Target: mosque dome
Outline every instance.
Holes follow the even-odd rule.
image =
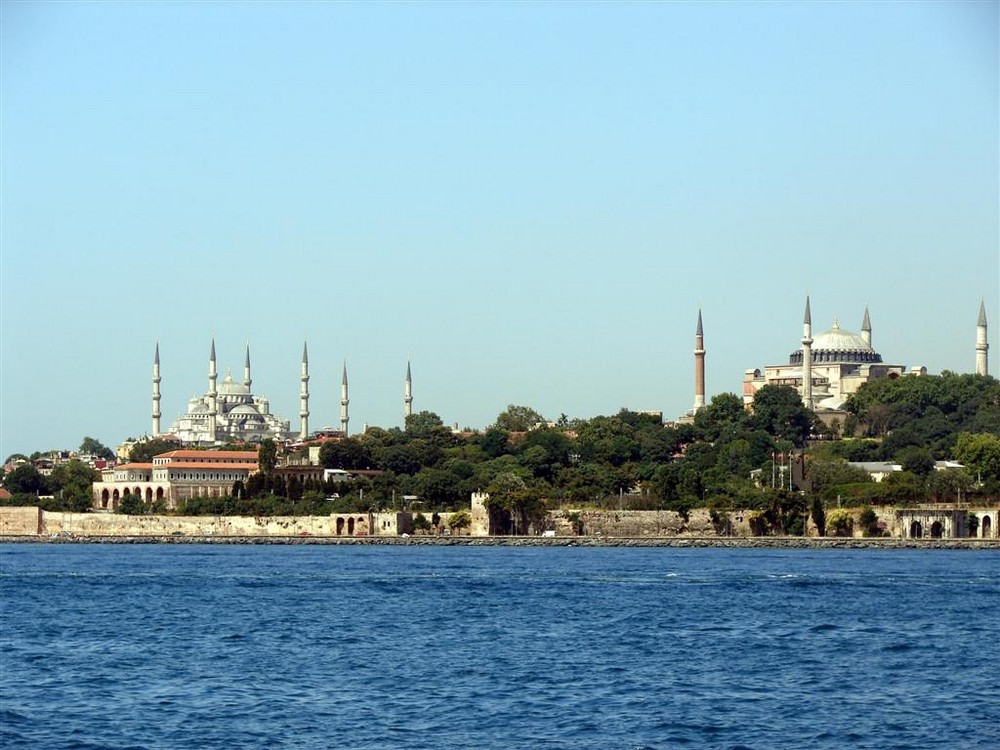
[[[232,377],[231,373],[228,373],[219,387],[219,394],[223,396],[246,395],[250,395],[250,389],[244,384],[235,382]]]
[[[835,319],[832,327],[816,336],[811,347],[812,357],[813,362],[822,363],[847,363],[851,364],[874,363],[882,363],[882,358],[861,335],[840,328],[839,322]],[[802,349],[797,349],[790,354],[789,364],[802,365]]]

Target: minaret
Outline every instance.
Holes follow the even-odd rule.
[[[213,443],[216,439],[218,407],[217,390],[216,384],[217,380],[216,354],[215,350],[214,337],[213,336],[209,363],[209,426],[210,439]]]
[[[349,401],[348,392],[348,378],[346,364],[346,360],[343,367],[342,383],[341,386],[341,402],[340,400],[341,412],[340,418],[341,430],[346,438],[349,435],[348,430],[349,419],[348,410]]]
[[[976,374],[985,376],[989,374],[988,369],[988,350],[987,321],[984,301],[981,301],[977,325],[976,342]]]
[[[404,418],[412,415],[412,403],[413,399],[412,394],[412,380],[411,373],[410,362],[408,359],[407,366],[406,377],[404,387]]]
[[[153,386],[152,403],[153,407],[152,412],[152,435],[154,438],[160,436],[160,420],[161,416],[160,403],[160,384],[161,380],[160,373],[160,366],[158,342],[157,342],[155,351],[153,367],[153,376],[152,380]]]
[[[248,391],[252,384],[249,348],[249,344],[247,344],[244,369],[244,380],[243,384],[247,387]]]
[[[812,366],[811,347],[813,340],[811,333],[811,317],[809,296],[807,295],[803,326],[803,336],[801,341],[803,362],[802,367],[803,376],[802,395],[803,403],[806,408],[812,410],[814,407],[812,393]]]
[[[308,372],[308,357],[306,344],[304,343],[303,353],[301,365],[301,375],[300,380],[301,384],[300,395],[300,412],[301,424],[300,439],[305,440],[308,438],[308,419],[309,415],[308,404],[309,395],[308,388],[309,375]]]
[[[871,347],[872,336],[872,332],[868,308],[866,305],[861,328],[861,337],[868,346]]]
[[[699,309],[696,329],[694,354],[695,358],[695,385],[694,404],[692,414],[705,407],[705,353],[703,337],[703,331],[701,310]]]

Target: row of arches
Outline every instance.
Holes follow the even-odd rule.
[[[931,520],[926,517],[922,520],[915,519],[910,522],[908,529],[908,536],[912,539],[920,539],[925,537],[933,539],[942,538],[947,532],[949,536],[976,538],[993,538],[995,534],[994,527],[994,521],[990,514],[986,513],[979,516],[969,515],[970,524],[963,518],[961,523],[955,522],[956,529],[946,529],[941,520]]]
[[[355,517],[347,516],[349,517],[338,516],[335,523],[336,535],[344,535],[346,530],[346,535],[351,536],[358,532],[367,532],[366,519],[362,516]]]
[[[116,509],[123,498],[133,495],[137,495],[148,503],[156,501],[162,501],[165,497],[165,492],[163,487],[158,487],[154,490],[151,486],[147,486],[144,491],[139,485],[131,488],[125,487],[121,491],[117,488],[110,490],[107,487],[101,490],[99,501],[101,509],[112,510]]]

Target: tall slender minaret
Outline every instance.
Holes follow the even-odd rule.
[[[408,359],[407,366],[406,377],[404,387],[404,418],[412,415],[412,403],[413,399],[412,394],[412,382],[410,362]]]
[[[861,336],[864,342],[871,348],[872,343],[872,331],[868,308],[866,304],[861,329]]]
[[[214,442],[216,438],[218,407],[217,388],[216,384],[217,380],[216,354],[215,350],[214,336],[212,340],[209,364],[209,426],[210,440]]]
[[[344,361],[341,389],[341,400],[340,402],[341,410],[340,418],[341,430],[346,438],[349,434],[348,429],[349,421],[348,408],[349,404],[348,389],[348,375],[345,361]]]
[[[803,325],[802,354],[803,361],[802,366],[803,377],[802,396],[804,406],[811,411],[814,407],[812,392],[812,366],[811,347],[813,340],[811,333],[811,317],[809,296],[807,295]]]
[[[976,342],[976,374],[985,376],[989,374],[988,367],[988,351],[987,320],[984,301],[981,301],[977,325]]]
[[[250,364],[249,344],[247,343],[244,370],[244,380],[243,384],[247,387],[248,391],[252,384]]]
[[[309,378],[308,369],[308,357],[306,344],[304,343],[303,353],[301,365],[300,411],[301,424],[300,439],[305,440],[308,438],[308,419],[309,415],[308,402],[309,398],[308,385]]]
[[[695,358],[695,385],[694,404],[692,414],[705,407],[705,353],[703,335],[702,317],[701,310],[699,309],[696,329],[694,354]]]
[[[158,342],[157,342],[155,351],[153,367],[153,376],[152,381],[153,385],[152,402],[153,407],[152,412],[152,435],[154,438],[160,436],[160,420],[161,416],[160,403],[160,384],[161,380],[160,373],[160,364]]]

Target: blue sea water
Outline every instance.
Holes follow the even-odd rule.
[[[667,748],[1000,748],[1000,554],[980,551],[154,545],[0,545],[0,746],[8,748]]]

